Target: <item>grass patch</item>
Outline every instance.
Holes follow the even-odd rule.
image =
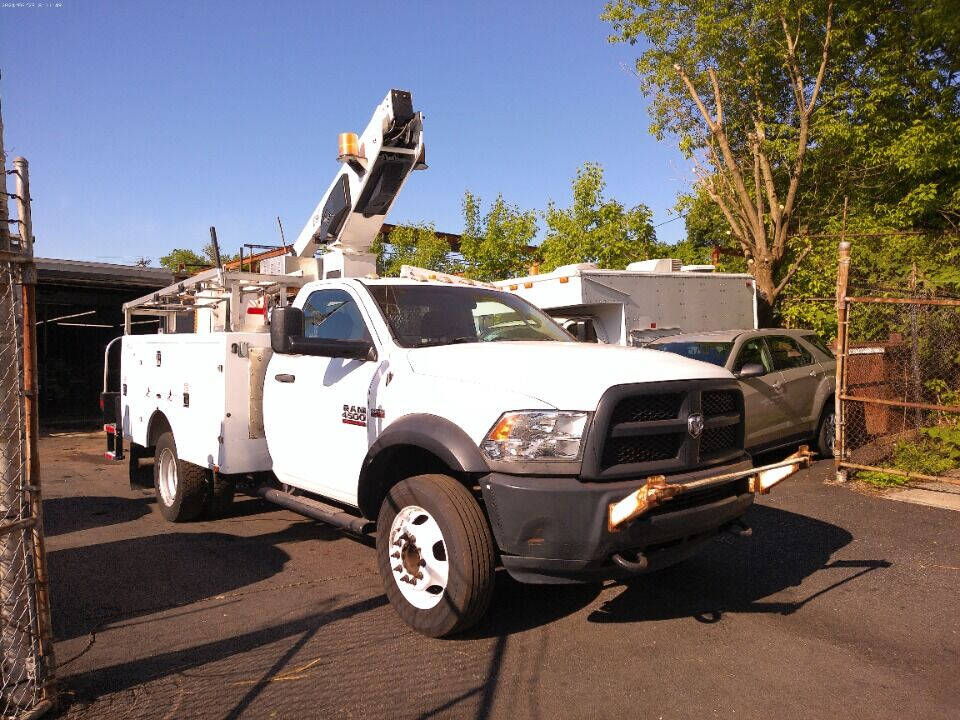
[[[858,471],[856,477],[857,479],[873,486],[881,488],[898,487],[906,485],[908,481],[908,478],[892,474],[874,471]]]
[[[931,476],[938,476],[960,467],[960,425],[950,425],[921,429],[914,437],[897,441],[890,458],[892,467],[902,471]],[[873,486],[886,488],[906,485],[911,480],[905,477],[880,471],[859,471],[857,478]]]

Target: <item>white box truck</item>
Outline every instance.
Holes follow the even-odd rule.
[[[406,176],[423,162],[422,129],[407,92],[391,91],[362,136],[342,139],[342,169],[280,269],[282,274],[240,273],[214,269],[124,306],[128,332],[121,338],[119,385],[104,388],[109,458],[129,460],[132,480],[151,476],[162,515],[175,523],[224,512],[237,488],[354,533],[376,533],[377,561],[386,594],[401,617],[423,635],[445,636],[477,623],[492,599],[494,570],[499,564],[520,581],[538,583],[576,582],[646,572],[678,561],[721,532],[749,533],[741,518],[757,493],[765,492],[807,460],[803,454],[757,469],[743,450],[743,398],[735,380],[727,370],[665,353],[578,343],[543,312],[515,294],[452,277],[385,279],[370,277],[369,245]],[[158,316],[162,333],[131,336],[132,317]],[[318,244],[331,248],[314,258]]]
[[[600,269],[590,262],[563,266],[551,272],[495,282],[496,286],[519,295],[544,310],[581,341],[638,346],[669,334],[739,328],[757,328],[756,283],[750,274],[713,272],[713,266],[682,266],[677,259],[656,259],[629,264],[625,270]]]

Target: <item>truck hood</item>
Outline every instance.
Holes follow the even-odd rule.
[[[567,342],[541,342],[504,341],[485,343],[470,343],[409,350],[407,357],[412,370],[418,374],[489,386],[492,392],[501,389],[523,394],[560,409],[571,410],[594,410],[603,394],[609,387],[620,384],[674,380],[732,378],[732,374],[724,368],[661,351],[609,345]]]

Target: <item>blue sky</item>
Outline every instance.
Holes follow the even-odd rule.
[[[8,156],[25,155],[30,161],[38,255],[125,263],[143,255],[155,259],[172,247],[202,247],[213,224],[225,249],[235,251],[242,242],[278,243],[275,216],[281,215],[288,238],[295,237],[334,174],[337,132],[363,129],[374,107],[391,87],[411,90],[416,108],[424,112],[429,170],[412,176],[388,219],[394,222],[432,221],[439,231],[462,230],[461,199],[467,188],[489,202],[501,191],[507,201],[529,209],[570,202],[570,181],[580,164],[595,160],[606,167],[607,194],[626,204],[646,203],[659,223],[670,218],[677,191],[685,188],[691,174],[673,142],[658,143],[648,134],[646,104],[629,69],[637,49],[606,42],[608,27],[598,19],[603,2],[304,2],[88,2],[81,0],[35,0],[36,8],[0,8],[0,80]],[[672,242],[684,236],[682,219],[658,228],[659,238]]]

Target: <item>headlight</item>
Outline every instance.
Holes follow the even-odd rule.
[[[563,411],[518,411],[503,414],[490,431],[481,445],[483,451],[491,460],[514,461],[547,460],[569,461],[580,459],[582,440],[590,413],[585,412]]]

